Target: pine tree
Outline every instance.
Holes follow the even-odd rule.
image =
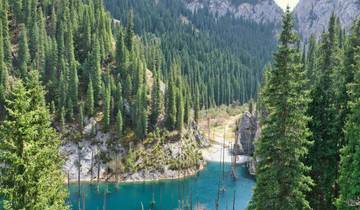
[[[118,71],[122,77],[122,78],[126,78],[124,77],[126,74],[125,69],[125,65],[127,62],[127,51],[124,40],[124,35],[122,30],[120,29],[116,44],[116,63]]]
[[[296,47],[297,37],[293,31],[293,24],[291,14],[288,7],[283,19],[283,29],[280,37],[278,50],[274,57],[275,61],[274,68],[270,73],[270,77],[262,97],[266,106],[269,111],[269,116],[262,122],[263,128],[261,137],[258,141],[256,147],[256,156],[259,161],[257,167],[257,181],[252,200],[249,209],[285,210],[290,209],[311,209],[308,202],[305,197],[305,193],[310,190],[311,179],[305,175],[308,169],[303,163],[302,160],[307,153],[308,140],[309,132],[307,128],[307,123],[309,119],[305,114],[308,102],[309,102],[308,91],[304,90],[307,83],[305,76],[305,72],[301,65],[300,52]]]
[[[123,119],[121,111],[119,110],[116,116],[116,131],[119,139],[121,140],[123,133]]]
[[[315,186],[310,194],[308,195],[312,208],[319,209],[326,209],[328,210],[335,209],[334,200],[337,196],[336,180],[338,176],[339,152],[340,147],[343,137],[342,129],[343,125],[339,117],[343,111],[338,105],[340,100],[338,102],[339,93],[338,88],[342,85],[336,84],[337,80],[343,82],[341,76],[337,76],[341,70],[341,62],[340,51],[336,34],[336,17],[332,15],[329,25],[328,33],[323,34],[319,48],[317,70],[318,77],[311,93],[312,101],[309,106],[309,113],[312,119],[309,125],[314,143],[310,148],[308,158],[309,164],[312,168],[311,175],[315,183]]]
[[[194,109],[194,120],[197,124],[199,122],[199,118],[200,106],[200,95],[198,86],[196,86],[195,93]]]
[[[83,129],[84,125],[84,103],[82,102],[80,102],[79,109],[79,123],[81,130]]]
[[[2,35],[2,30],[3,30],[2,26],[2,22],[0,22],[0,113],[2,113],[3,105],[5,101],[5,91],[8,85],[7,83],[8,77],[8,68],[5,62],[4,55],[4,46],[2,40],[1,42],[3,36]]]
[[[60,122],[61,130],[64,131],[65,129],[65,122],[66,124],[65,119],[65,112],[66,114],[64,106],[62,106],[60,112]]]
[[[100,101],[100,97],[101,85],[102,82],[101,77],[101,69],[100,50],[99,42],[97,39],[93,42],[95,42],[95,45],[92,51],[90,58],[90,62],[91,72],[90,70],[91,75],[90,77],[92,81],[93,85],[94,96],[94,100],[97,102]]]
[[[105,131],[108,131],[110,126],[110,121],[111,109],[110,111],[111,103],[111,90],[109,86],[109,84],[107,84],[105,88],[105,92],[103,102],[104,100],[104,125]]]
[[[317,52],[316,45],[316,39],[315,35],[311,35],[310,38],[308,50],[307,57],[306,56],[307,62],[306,60],[307,66],[306,65],[307,73],[307,77],[309,78],[309,82],[311,86],[313,86],[315,82],[316,78],[315,72],[316,70],[316,50]]]
[[[132,85],[132,80],[130,74],[127,74],[124,88],[124,97],[129,101],[131,101],[133,88]]]
[[[185,96],[184,114],[184,122],[185,126],[188,126],[190,121],[191,109],[191,105],[188,91]]]
[[[8,1],[1,0],[3,1],[0,6],[1,13],[0,17],[2,17],[2,34],[3,46],[4,62],[6,63],[7,69],[11,69],[12,67],[12,63],[11,44],[9,30],[9,18],[8,14],[9,12],[9,8]]]
[[[345,126],[345,145],[341,151],[340,173],[339,180],[340,195],[336,202],[338,210],[353,210],[358,209],[359,206],[350,205],[360,201],[360,184],[359,180],[360,174],[359,166],[360,160],[360,144],[359,140],[360,132],[360,124],[359,126],[360,118],[360,66],[360,20],[357,20],[354,25],[353,32],[351,36],[351,43],[347,52],[347,67],[350,84],[348,85],[349,89],[349,111],[348,120]],[[353,65],[348,65],[353,62]]]
[[[128,15],[126,31],[125,38],[125,43],[127,50],[131,53],[133,51],[134,43],[134,33],[133,16],[133,12],[134,11],[130,10]]]
[[[135,126],[135,131],[136,135],[139,139],[143,139],[146,137],[147,133],[147,111],[146,96],[146,92],[145,85],[142,86],[144,87],[140,87],[136,95],[135,108],[135,120],[134,118]]]
[[[160,84],[160,80],[159,75],[157,71],[154,72],[154,77],[151,95],[151,105],[150,124],[151,128],[154,129],[157,127],[158,120],[161,113],[161,99]]]
[[[166,124],[168,129],[170,130],[174,130],[176,127],[177,108],[176,105],[176,88],[173,79],[170,79],[169,83],[168,84],[166,98],[167,101],[166,106]]]
[[[95,111],[94,104],[95,103],[94,100],[94,93],[93,88],[92,81],[90,78],[90,82],[89,80],[86,96],[86,110],[87,114],[89,117],[93,116]]]
[[[28,72],[28,68],[30,60],[30,56],[29,52],[28,43],[27,33],[26,30],[25,25],[21,24],[20,27],[19,45],[18,58],[18,64],[19,74],[24,80],[27,76]]]
[[[67,194],[63,182],[64,178],[61,169],[63,161],[59,153],[60,139],[57,133],[51,126],[51,118],[45,105],[41,103],[33,103],[35,98],[44,97],[44,91],[40,91],[27,90],[24,86],[21,81],[15,81],[7,101],[8,118],[0,125],[0,137],[3,141],[0,145],[0,162],[5,163],[6,167],[0,167],[0,180],[1,186],[0,191],[0,195],[3,199],[3,205],[4,209],[68,209],[66,202]]]
[[[182,92],[180,88],[177,92],[177,96],[176,103],[177,107],[176,126],[177,130],[181,133],[183,129],[184,125],[184,102]]]

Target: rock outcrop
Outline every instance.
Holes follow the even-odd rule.
[[[188,9],[194,12],[207,6],[213,15],[223,16],[228,13],[233,15],[238,18],[241,18],[263,24],[276,23],[280,23],[282,14],[282,9],[272,0],[245,0],[234,3],[230,0],[184,0]]]
[[[254,142],[259,138],[261,130],[259,124],[257,117],[249,112],[245,112],[240,120],[240,122],[238,128],[236,132],[236,140],[234,148],[238,147],[238,154],[249,156],[250,156],[247,161],[246,164],[248,170],[251,175],[255,175],[256,173],[256,158],[254,157],[255,147]]]
[[[258,130],[258,122],[256,116],[253,115],[249,112],[245,112],[242,117],[237,131],[236,134],[236,143],[240,145],[240,149],[242,153],[242,155],[252,156],[254,152],[255,147],[254,146],[255,137],[256,137]]]
[[[341,23],[344,28],[348,31],[353,22],[360,14],[360,0],[300,0],[298,4],[294,10],[294,14],[297,21],[298,26],[298,30],[304,41],[308,40],[311,34],[318,36],[325,30],[327,29],[330,17],[333,12],[338,16]]]

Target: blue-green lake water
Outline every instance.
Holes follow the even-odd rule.
[[[120,185],[102,183],[97,191],[97,186],[93,184],[82,184],[81,192],[84,192],[85,200],[86,210],[103,210],[105,206],[105,210],[141,210],[142,203],[145,210],[172,210],[178,208],[179,204],[179,200],[186,200],[188,204],[192,203],[193,209],[197,203],[209,210],[215,209],[215,201],[217,197],[219,178],[221,172],[220,163],[210,162],[204,170],[199,172],[197,176],[176,180],[167,180],[154,182],[144,183],[118,184]],[[230,174],[231,168],[231,164],[225,164],[225,179],[224,184],[226,191],[220,194],[219,210],[224,210],[232,208],[233,195],[235,190],[235,202],[236,210],[242,210],[246,208],[251,198],[253,189],[255,182],[254,178],[247,174],[246,166],[237,166],[237,172],[238,178],[235,182]],[[78,210],[78,204],[77,185],[70,185],[70,200],[73,210]],[[153,208],[150,204],[154,197],[156,204]],[[192,196],[192,202],[190,201]]]

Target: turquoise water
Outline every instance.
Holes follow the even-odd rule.
[[[193,209],[197,203],[209,210],[215,209],[215,200],[217,196],[219,177],[221,171],[219,163],[208,163],[207,167],[196,176],[179,180],[171,180],[146,183],[128,184],[120,184],[117,188],[115,184],[100,184],[98,193],[96,185],[86,184],[82,184],[82,191],[85,195],[85,200],[86,210],[103,210],[105,206],[105,210],[141,210],[141,202],[146,210],[172,210],[178,207],[179,200],[187,200],[190,206],[191,196]],[[220,194],[219,210],[226,210],[227,204],[229,210],[232,210],[232,205],[233,195],[235,190],[235,202],[236,210],[241,210],[245,209],[252,196],[252,189],[255,183],[254,179],[248,174],[246,169],[243,165],[237,167],[238,180],[234,181],[230,174],[231,168],[231,164],[225,164],[225,187],[226,191]],[[77,185],[71,185],[70,190],[70,200],[73,210],[77,210],[78,206]],[[153,194],[157,204],[152,208],[151,203],[153,199]]]

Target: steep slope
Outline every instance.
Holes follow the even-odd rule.
[[[238,18],[241,18],[259,23],[267,24],[269,23],[276,24],[280,23],[282,12],[281,8],[272,0],[218,0],[186,0],[187,8],[194,12],[207,6],[211,12],[220,16],[225,16],[228,12]]]
[[[281,15],[281,9],[271,0],[259,0],[255,1],[243,0],[135,0],[105,0],[105,5],[115,18],[125,23],[127,19],[127,12],[132,8],[134,15],[135,31],[144,38],[155,35],[160,41],[161,48],[165,58],[162,64],[165,71],[175,58],[180,61],[182,72],[189,84],[190,89],[194,90],[198,86],[201,97],[201,107],[207,107],[223,104],[228,104],[238,101],[243,103],[255,96],[261,78],[263,66],[271,60],[273,50],[276,43],[274,29],[278,26],[274,21],[280,19],[277,10]],[[165,79],[169,72],[163,72]],[[267,7],[274,8],[268,11]]]
[[[300,0],[294,11],[295,16],[298,24],[298,29],[304,41],[307,41],[311,34],[320,35],[320,33],[327,29],[328,24],[330,17],[333,11],[339,18],[341,23],[347,31],[349,29],[356,17],[360,15],[360,0]]]

